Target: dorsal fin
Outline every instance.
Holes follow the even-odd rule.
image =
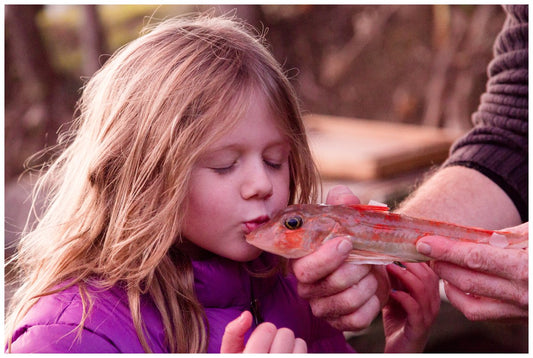
[[[368,205],[354,204],[352,205],[347,205],[350,207],[357,210],[366,211],[390,211],[389,207],[388,206]]]

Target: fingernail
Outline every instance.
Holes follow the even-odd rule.
[[[338,253],[342,255],[348,254],[353,248],[352,243],[351,244],[350,240],[344,239],[338,244],[337,249]]]
[[[492,246],[502,248],[506,248],[509,244],[509,243],[506,237],[503,235],[497,233],[493,233],[489,239],[489,244]]]
[[[393,264],[394,264],[402,268],[402,269],[406,269],[406,266],[402,264],[402,263],[398,261],[394,261]]]
[[[423,242],[419,242],[421,243],[417,243],[416,248],[418,252],[424,255],[430,255],[431,253],[431,246]]]

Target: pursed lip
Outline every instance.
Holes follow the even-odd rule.
[[[244,234],[248,234],[250,233],[258,227],[265,223],[269,221],[271,219],[267,216],[261,216],[252,220],[244,222],[243,224],[243,228]]]

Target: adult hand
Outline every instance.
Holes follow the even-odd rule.
[[[511,249],[465,242],[460,242],[436,236],[428,236],[417,241],[417,251],[438,260],[432,263],[432,268],[444,281],[446,294],[451,303],[465,315],[469,320],[510,319],[527,319],[528,315],[528,249]],[[528,234],[528,223],[506,230]]]
[[[300,338],[295,338],[294,334],[291,329],[285,328],[278,329],[271,323],[265,322],[259,325],[252,333],[246,344],[244,342],[246,332],[250,329],[252,322],[252,314],[248,311],[244,311],[239,317],[232,321],[226,326],[221,346],[221,353],[307,353],[307,346],[304,340]]]
[[[380,312],[381,308],[387,300],[390,287],[389,279],[384,266],[359,265],[351,263],[345,261],[352,249],[351,241],[343,236],[328,241],[313,253],[292,262],[292,267],[295,275],[298,280],[298,292],[300,296],[308,300],[315,316],[325,319],[334,327],[340,330],[347,330],[356,331],[368,327]],[[331,189],[326,200],[326,204],[360,204],[359,199],[347,188],[343,186],[338,186]]]

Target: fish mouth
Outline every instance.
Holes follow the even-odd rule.
[[[256,229],[270,220],[270,216],[261,216],[252,220],[244,222],[243,225],[243,231],[246,236]]]

